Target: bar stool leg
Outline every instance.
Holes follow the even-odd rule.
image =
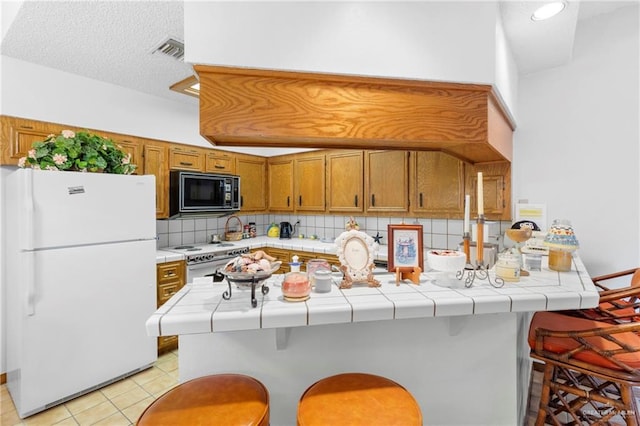
[[[551,393],[550,385],[551,379],[555,369],[553,365],[548,363],[545,363],[543,380],[538,413],[535,424],[535,426],[544,426],[547,414],[547,409],[550,399],[550,391]]]

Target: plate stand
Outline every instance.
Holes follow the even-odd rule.
[[[408,269],[404,268],[396,267],[396,286],[399,286],[400,280],[404,280],[406,279],[410,280],[413,284],[419,285],[419,281],[422,270],[421,268],[416,266]]]

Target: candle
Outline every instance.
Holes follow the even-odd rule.
[[[482,172],[478,172],[477,177],[477,197],[478,215],[483,215],[484,213],[483,196],[483,176]]]
[[[466,193],[465,197],[464,212],[464,220],[463,233],[470,233],[470,195]]]

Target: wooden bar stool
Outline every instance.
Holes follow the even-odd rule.
[[[298,426],[325,425],[347,425],[352,426],[361,425],[372,426],[377,425],[386,426],[397,425],[401,426],[422,425],[422,417],[420,407],[412,395],[403,387],[397,383],[386,378],[374,375],[361,373],[345,373],[322,379],[310,386],[303,394],[298,404],[297,422]]]
[[[265,426],[269,424],[269,393],[263,384],[257,380],[248,376],[236,374],[219,374],[194,379],[181,384],[165,393],[146,408],[137,421],[137,425],[141,426],[184,425],[246,425]]]

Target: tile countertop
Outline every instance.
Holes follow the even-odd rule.
[[[269,291],[265,296],[256,288],[257,308],[251,308],[250,289],[239,289],[233,286],[231,299],[223,300],[222,293],[229,288],[227,283],[187,284],[153,314],[146,322],[147,332],[151,336],[194,334],[226,331],[297,327],[301,326],[429,317],[446,317],[495,313],[544,311],[595,307],[598,301],[598,293],[580,258],[575,255],[571,272],[559,273],[548,269],[547,256],[543,257],[542,270],[523,278],[517,283],[505,283],[502,288],[495,288],[486,281],[475,281],[471,288],[465,288],[461,282],[451,279],[454,285],[446,288],[447,278],[441,273],[427,270],[421,274],[419,286],[405,280],[396,285],[394,274],[385,273],[376,275],[382,286],[370,289],[366,284],[356,284],[350,289],[339,289],[340,273],[333,274],[334,284],[328,293],[312,293],[306,302],[288,302],[283,299],[280,284],[284,276],[276,273],[266,281]],[[295,240],[288,240],[283,248],[295,247]],[[327,243],[313,242],[320,248]]]
[[[284,239],[262,236],[260,237],[240,240],[231,242],[238,247],[249,247],[252,251],[267,247],[295,250],[318,253],[331,254],[335,255],[337,247],[332,239],[330,242],[324,242],[320,240],[302,239],[298,238]],[[169,247],[157,249],[156,263],[161,263],[184,259],[184,255],[179,253],[171,252]],[[374,260],[387,260],[388,249],[387,245],[379,245],[378,251],[374,255]],[[426,258],[426,249],[425,250],[425,260]]]

